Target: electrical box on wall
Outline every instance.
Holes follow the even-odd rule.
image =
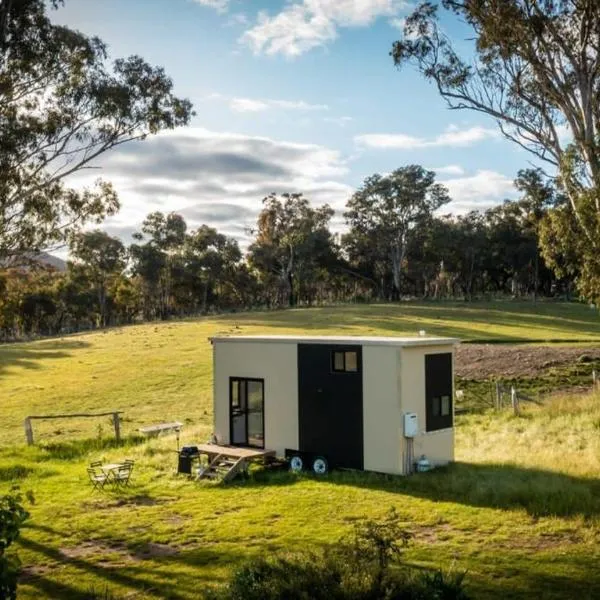
[[[418,434],[418,417],[416,413],[406,413],[403,415],[404,423],[404,437],[409,438],[415,438]]]

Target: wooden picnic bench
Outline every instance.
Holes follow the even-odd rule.
[[[180,422],[172,422],[170,423],[162,423],[145,427],[139,428],[139,432],[148,437],[157,436],[163,433],[172,431],[176,433],[177,441],[177,448],[179,452],[179,438],[181,429],[184,425]]]

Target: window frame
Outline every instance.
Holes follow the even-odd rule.
[[[330,369],[332,374],[359,374],[361,370],[362,353],[358,347],[339,347],[331,350],[330,361]],[[356,368],[349,370],[347,367],[347,362],[346,355],[350,353],[355,354],[355,360]],[[343,369],[336,368],[336,356],[341,354],[342,356]]]
[[[261,449],[265,448],[266,429],[265,418],[265,378],[259,378],[249,377],[229,376],[229,438],[231,445],[238,447],[243,447]],[[263,434],[262,445],[249,444],[248,439],[248,416],[249,412],[248,407],[248,382],[260,383],[262,389],[261,406],[263,422]],[[233,389],[236,382],[238,390],[238,407],[244,415],[245,423],[245,444],[238,443],[234,445],[233,441]],[[242,394],[242,387],[245,389]],[[242,396],[244,401],[242,406]]]
[[[432,432],[453,428],[454,424],[454,397],[453,352],[442,352],[441,353],[425,354],[424,360],[425,364],[425,396],[426,432]],[[448,398],[447,406],[448,412],[444,414],[444,397]]]

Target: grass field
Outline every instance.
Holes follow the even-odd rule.
[[[524,341],[600,341],[600,323],[596,312],[582,305],[497,303],[492,305],[422,304],[344,307],[235,315],[228,317],[140,326],[0,348],[0,494],[16,481],[37,495],[30,522],[23,533],[19,550],[25,566],[20,598],[89,598],[92,587],[135,598],[197,598],[205,586],[220,582],[235,564],[254,554],[316,547],[336,541],[357,519],[382,515],[394,505],[416,536],[406,558],[417,566],[467,569],[469,590],[478,598],[600,598],[600,397],[556,398],[541,407],[529,407],[521,418],[494,413],[461,417],[457,429],[457,463],[448,469],[403,479],[366,474],[335,473],[322,480],[282,473],[262,474],[229,486],[190,482],[174,475],[176,441],[171,437],[141,443],[132,439],[125,448],[111,448],[109,421],[35,423],[38,447],[24,447],[22,420],[28,414],[108,409],[124,410],[124,433],[132,433],[142,424],[178,419],[186,423],[182,443],[200,440],[209,435],[211,419],[211,360],[208,336],[221,333],[321,333],[388,335],[425,331],[473,340]],[[127,492],[92,493],[85,480],[85,465],[92,459],[112,460],[125,457],[136,459],[135,484]]]

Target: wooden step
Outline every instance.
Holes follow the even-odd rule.
[[[234,478],[239,472],[245,464],[245,459],[242,457],[236,457],[236,458],[221,454],[218,454],[211,462],[198,476],[199,479],[207,478],[208,479],[220,479],[225,482]]]

